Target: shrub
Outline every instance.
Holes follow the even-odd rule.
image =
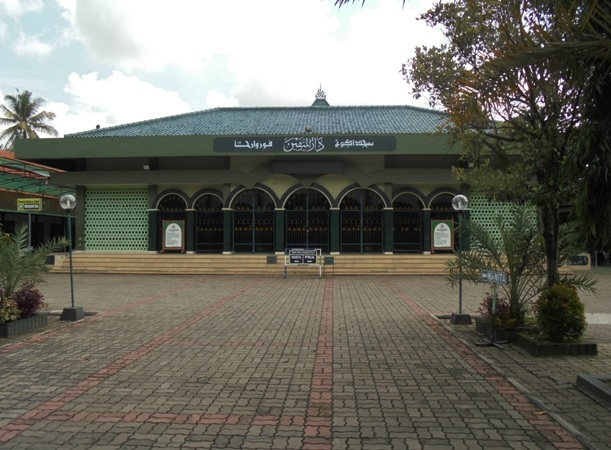
[[[0,298],[0,324],[11,321],[16,320],[20,317],[20,312],[15,301],[13,299],[5,298]]]
[[[536,313],[539,326],[543,334],[552,342],[577,341],[581,339],[586,327],[586,322],[584,312],[584,306],[579,297],[575,288],[564,284],[556,284],[542,293],[536,303]]]
[[[512,317],[511,307],[507,299],[497,297],[496,304],[496,311],[493,313],[493,304],[494,304],[492,295],[487,294],[480,305],[479,310],[480,314],[493,325],[500,328],[515,328],[521,321]]]
[[[492,226],[486,226],[473,220],[461,224],[460,239],[468,238],[469,246],[466,250],[459,250],[457,258],[448,260],[448,280],[452,286],[457,286],[461,280],[476,283],[482,283],[482,269],[506,272],[509,274],[509,284],[499,286],[499,293],[506,298],[511,310],[511,318],[515,320],[516,326],[520,326],[529,312],[532,303],[547,287],[547,274],[546,253],[543,239],[538,225],[536,209],[522,205],[513,205],[508,215],[497,215],[496,223]],[[596,293],[595,280],[585,274],[579,275],[566,275],[561,277],[562,282],[586,291]],[[567,255],[576,254],[570,243],[577,242],[568,227],[563,227],[562,239],[559,243],[560,249],[559,265],[564,263]]]
[[[0,299],[11,298],[17,290],[25,286],[30,286],[41,281],[48,268],[45,262],[48,256],[60,250],[69,245],[69,241],[65,239],[53,239],[31,250],[25,251],[28,246],[28,223],[16,226],[14,233],[10,234],[0,232]]]
[[[25,318],[33,316],[39,309],[46,307],[43,294],[37,289],[32,286],[34,285],[26,285],[13,294],[13,298],[20,312],[20,317]]]

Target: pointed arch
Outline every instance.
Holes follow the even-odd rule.
[[[415,189],[411,188],[404,188],[394,192],[393,195],[392,205],[394,209],[399,209],[403,207],[410,209],[421,210],[425,208],[426,202],[426,197],[419,191]]]
[[[273,253],[274,249],[275,223],[275,200],[270,193],[258,186],[251,189],[245,189],[237,190],[231,198],[230,206],[233,210],[233,251],[240,253]]]
[[[383,249],[384,223],[383,212],[385,205],[383,196],[374,189],[358,188],[350,190],[346,190],[340,198],[340,252],[345,253],[382,253]]]
[[[204,190],[198,192],[194,197],[193,209],[195,210],[195,249],[197,253],[222,253],[223,249],[224,225],[223,201],[219,192],[214,190]]]
[[[451,206],[451,199],[459,193],[457,190],[449,188],[440,188],[433,191],[427,196],[426,201],[426,205],[430,210],[438,209],[447,204],[447,199],[450,198],[450,208]]]
[[[155,208],[161,211],[176,210],[185,210],[188,208],[189,200],[189,196],[184,193],[183,191],[175,189],[170,189],[158,194],[153,203]]]
[[[401,253],[405,253],[409,252],[418,253],[422,252],[424,240],[424,216],[423,212],[424,204],[421,195],[417,190],[409,189],[403,189],[395,194],[393,202],[393,252]]]
[[[308,188],[302,187],[294,191],[286,200],[285,205],[285,244],[286,248],[320,248],[323,253],[327,253],[330,248],[330,202],[324,193],[315,188]]]
[[[154,205],[158,209],[157,220],[157,250],[163,250],[164,222],[171,221],[179,221],[185,224],[184,230],[190,229],[187,220],[188,197],[183,191],[172,189],[160,193],[155,200]]]

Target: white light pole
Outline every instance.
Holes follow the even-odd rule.
[[[468,198],[461,194],[457,194],[452,200],[452,206],[454,210],[458,212],[458,220],[459,240],[458,244],[459,260],[459,309],[458,314],[453,313],[451,317],[451,324],[472,324],[470,314],[464,314],[462,311],[462,255],[464,234],[463,225],[463,212],[468,208],[469,204]]]
[[[60,205],[68,214],[68,222],[67,226],[68,230],[69,250],[70,287],[71,289],[71,308],[64,308],[60,320],[73,321],[84,319],[84,312],[82,307],[75,307],[73,275],[72,252],[73,248],[72,243],[72,227],[71,212],[76,206],[76,198],[70,194],[65,194],[60,199]]]

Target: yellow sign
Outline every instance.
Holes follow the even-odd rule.
[[[17,199],[17,207],[18,211],[38,211],[42,210],[42,198],[27,198],[25,199]]]

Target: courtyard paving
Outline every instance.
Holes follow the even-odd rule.
[[[482,339],[469,325],[454,326],[441,317],[457,310],[458,294],[442,277],[318,277],[293,273],[288,278],[243,276],[198,276],[74,275],[75,303],[94,315],[76,323],[65,323],[52,316],[46,331],[18,339],[0,339],[0,449],[309,449],[611,449],[611,407],[575,387],[577,373],[611,374],[611,267],[591,270],[599,282],[600,295],[581,294],[590,322],[585,339],[597,341],[599,356],[534,358],[511,344],[502,349],[476,346]],[[68,275],[52,273],[40,287],[52,311],[71,305]],[[463,310],[475,315],[487,286],[464,286]]]

